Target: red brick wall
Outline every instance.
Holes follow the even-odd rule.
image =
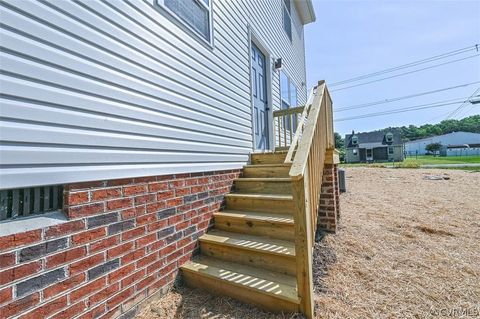
[[[207,230],[214,212],[220,208],[224,195],[230,191],[234,179],[240,175],[240,170],[226,171],[192,174],[183,174],[82,183],[65,186],[64,209],[70,221],[58,225],[7,236],[0,237],[0,319],[18,316],[22,318],[68,318],[81,314],[80,318],[91,318],[132,317],[135,313],[135,304],[170,286],[176,277],[179,267],[190,258],[197,245],[197,238]]]
[[[321,190],[320,201],[317,223],[317,228],[323,230],[331,232],[336,232],[340,215],[339,185],[338,164],[325,164],[323,172],[323,178]]]

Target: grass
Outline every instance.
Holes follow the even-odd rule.
[[[463,156],[453,157],[455,156],[448,157],[444,157],[422,156],[418,156],[417,158],[413,157],[409,157],[404,161],[407,162],[414,161],[420,163],[421,165],[432,164],[455,164],[476,163],[480,163],[480,156],[476,155],[471,156]]]
[[[396,162],[393,164],[389,162],[381,163],[374,163],[370,164],[364,163],[357,163],[341,164],[340,167],[372,167],[370,168],[387,167],[410,168],[418,168],[422,165],[437,164],[469,164],[476,163],[480,164],[480,156],[476,155],[471,156],[445,157],[422,156],[414,157],[410,157],[406,158],[403,162]],[[479,168],[473,168],[457,167],[451,169],[465,169],[475,171],[479,171]]]

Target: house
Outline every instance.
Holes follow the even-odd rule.
[[[425,150],[426,146],[433,143],[439,143],[443,146],[440,152],[440,156],[457,156],[480,155],[480,133],[464,132],[453,132],[447,134],[439,135],[417,140],[411,141],[405,143],[405,152],[407,156],[424,155],[429,153]]]
[[[311,262],[312,238],[317,228],[336,231],[338,204],[337,170],[338,156],[333,148],[333,127],[330,95],[324,82],[317,83],[307,103],[304,26],[316,20],[311,0],[231,1],[227,0],[31,1],[1,1],[2,37],[0,99],[0,317],[132,317],[142,303],[169,290],[181,269],[188,284],[231,296],[276,311],[299,311],[313,317]],[[249,281],[231,281],[232,273]],[[243,245],[247,239],[256,245]],[[193,253],[201,255],[192,262]]]
[[[352,134],[347,134],[345,137],[345,159],[346,163],[369,162],[403,161],[404,158],[403,145],[401,138],[400,132],[396,130],[389,131],[378,131],[359,133],[352,132]]]

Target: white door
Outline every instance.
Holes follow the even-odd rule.
[[[252,68],[251,73],[251,77],[253,101],[253,118],[255,149],[258,150],[265,150],[269,148],[268,127],[268,109],[266,83],[266,73],[265,56],[253,42],[252,45],[251,62]]]

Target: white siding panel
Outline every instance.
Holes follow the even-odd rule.
[[[2,22],[0,33],[3,50],[0,54],[2,73],[0,77],[0,189],[95,180],[239,168],[247,162],[252,146],[250,76],[249,27],[274,58],[282,57],[286,71],[297,86],[299,103],[306,102],[304,49],[303,42],[303,28],[292,0],[292,42],[283,31],[282,0],[213,0],[213,47],[206,46],[153,5],[154,0],[101,1],[97,0],[66,1],[54,0],[40,2],[7,0],[0,3]],[[279,108],[279,74],[272,72],[272,101],[274,109]]]

